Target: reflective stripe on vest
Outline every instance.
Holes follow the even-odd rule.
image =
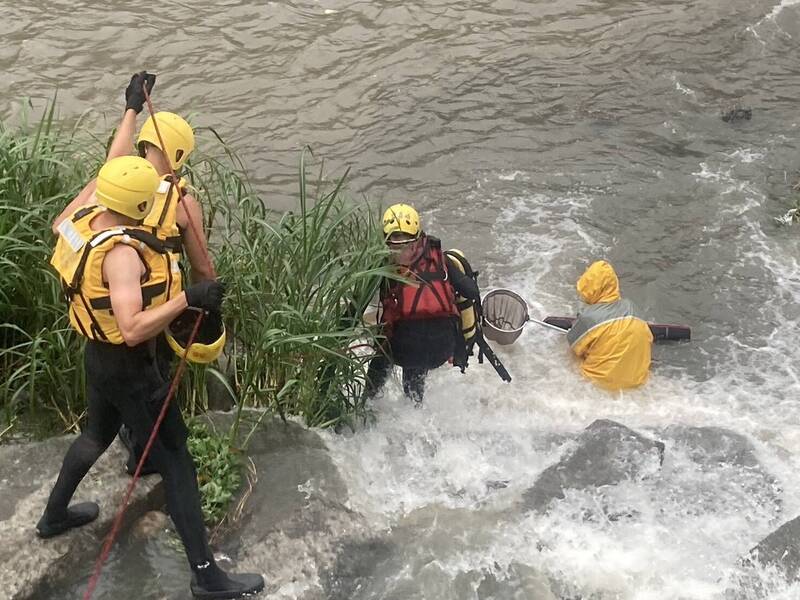
[[[625,298],[612,302],[587,305],[580,311],[579,316],[572,328],[568,330],[567,335],[568,342],[572,347],[585,335],[595,328],[613,321],[630,318],[640,318],[634,304]]]

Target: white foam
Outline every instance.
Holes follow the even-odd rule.
[[[771,12],[764,17],[759,23],[759,24],[766,20],[774,20],[784,9],[800,4],[800,0],[782,0],[779,4],[773,8]]]
[[[781,34],[787,37],[793,37],[781,29],[777,24],[777,17],[786,9],[800,4],[800,0],[781,0],[781,2],[772,9],[771,12],[766,15],[753,25],[747,27],[746,30],[753,34],[757,41],[766,47],[766,43],[757,31],[760,26],[767,22],[771,23]]]
[[[735,573],[736,560],[779,524],[800,512],[800,486],[795,481],[800,462],[800,404],[794,400],[800,379],[793,369],[800,359],[795,333],[797,317],[787,317],[787,307],[800,302],[800,266],[794,256],[797,244],[787,249],[763,232],[759,218],[764,195],[752,182],[736,178],[735,167],[757,152],[745,148],[719,159],[720,164],[700,163],[695,179],[721,213],[720,223],[704,223],[706,245],[726,245],[725,264],[708,264],[709,274],[747,268],[763,274],[761,302],[741,307],[742,324],[761,325],[746,334],[732,333],[708,355],[708,376],[700,381],[677,367],[655,368],[648,386],[618,394],[605,393],[581,378],[562,336],[530,325],[514,345],[495,349],[515,380],[503,385],[488,364],[478,365],[475,358],[465,374],[442,367],[429,375],[424,407],[415,411],[403,396],[396,376],[375,403],[377,423],[351,437],[322,433],[350,491],[350,506],[382,528],[410,527],[415,511],[436,507],[472,514],[470,522],[431,524],[446,539],[459,538],[459,543],[437,547],[435,569],[452,577],[470,570],[491,571],[500,579],[510,575],[510,564],[521,563],[552,575],[579,594],[637,599],[706,599],[722,595]],[[513,507],[542,471],[570,447],[569,439],[597,418],[611,418],[655,437],[659,428],[675,424],[722,426],[743,434],[754,443],[761,464],[782,484],[782,512],[758,492],[747,491],[748,472],[724,467],[707,472],[695,466],[681,449],[669,448],[663,476],[620,484],[597,493],[571,492],[546,515],[518,516],[498,522],[497,515]],[[480,198],[500,208],[491,236],[504,263],[485,265],[485,283],[514,288],[529,300],[532,313],[541,315],[574,302],[574,280],[564,274],[578,271],[577,257],[602,254],[614,242],[584,219],[595,198],[589,191],[555,197],[536,193],[508,198]],[[775,597],[788,597],[799,589],[774,580]],[[604,508],[634,517],[606,518]],[[686,351],[709,344],[701,336]],[[735,295],[737,279],[725,282]],[[587,509],[596,516],[586,520]]]
[[[686,95],[696,97],[696,92],[690,88],[685,86],[680,82],[674,73],[671,78],[675,86],[676,90]]]
[[[526,174],[521,171],[514,171],[510,173],[501,173],[497,175],[497,179],[505,181],[515,181],[518,177],[522,177]]]
[[[727,155],[731,158],[736,159],[743,163],[750,163],[762,160],[766,155],[766,149],[762,148],[762,149],[755,150],[748,148],[744,148],[736,150],[732,153]]]

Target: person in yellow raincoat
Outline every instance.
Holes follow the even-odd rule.
[[[618,279],[613,267],[607,261],[597,261],[590,265],[578,281],[576,286],[581,299],[587,306],[579,312],[578,318],[566,335],[572,350],[581,361],[581,370],[584,375],[603,388],[611,391],[639,386],[647,380],[651,361],[651,348],[653,337],[648,324],[637,315],[637,309],[632,302],[621,297]]]

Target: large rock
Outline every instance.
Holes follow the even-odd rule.
[[[758,600],[772,597],[772,589],[776,583],[776,577],[785,579],[789,583],[800,581],[800,517],[796,517],[782,525],[776,530],[768,535],[740,559],[738,567],[731,580],[732,586],[724,592],[726,600]]]
[[[247,450],[248,478],[241,495],[231,508],[227,523],[216,531],[214,546],[223,567],[235,571],[250,571],[263,574],[267,582],[267,591],[261,597],[291,598],[295,600],[311,600],[350,597],[350,592],[370,578],[371,570],[390,547],[370,529],[364,518],[347,507],[347,489],[330,457],[322,437],[298,424],[266,417],[250,438]],[[140,580],[157,581],[162,575],[160,559],[138,560],[137,555],[125,558],[126,568],[134,571],[108,575],[114,586],[113,592],[121,598],[132,598],[141,593]],[[186,597],[186,582],[165,576],[158,585],[158,598],[181,599]],[[70,597],[70,590],[82,589],[88,575],[85,569],[76,569],[70,583],[52,587],[47,599]],[[218,432],[228,431],[232,418],[231,414],[209,414]],[[248,419],[242,421],[240,433],[243,437],[249,434],[248,421],[250,416],[257,420],[262,414],[249,411]],[[164,548],[151,544],[150,551],[163,552]],[[110,565],[109,570],[120,569],[119,564]],[[97,553],[95,548],[90,554],[93,559]]]
[[[742,467],[762,469],[757,457],[755,449],[746,436],[724,428],[711,426],[701,427],[694,427],[679,425],[672,425],[663,430],[663,435],[686,445],[690,458],[695,462],[710,467],[714,467],[720,464],[738,465]]]
[[[800,517],[796,517],[782,525],[756,545],[750,552],[744,562],[756,563],[762,566],[770,566],[776,568],[785,576],[788,581],[800,581]]]
[[[320,435],[295,423],[269,419],[251,437],[247,452],[255,467],[256,479],[239,518],[222,544],[224,551],[235,558],[236,568],[262,573],[268,582],[267,594],[305,599],[346,598],[353,589],[370,576],[372,565],[388,551],[384,542],[373,534],[362,516],[347,508],[347,489]],[[353,561],[355,555],[374,560]]]
[[[2,501],[0,505],[0,586],[4,598],[15,600],[39,597],[39,589],[46,583],[48,587],[55,581],[65,578],[95,559],[98,554],[105,534],[109,530],[130,480],[124,470],[125,454],[121,444],[115,443],[100,459],[85,478],[77,490],[74,501],[96,501],[100,506],[100,516],[94,523],[48,540],[40,540],[35,533],[35,525],[40,518],[66,450],[75,436],[68,436],[35,443],[0,446],[0,464],[2,468]],[[163,504],[159,477],[151,476],[140,480],[132,498],[123,525],[123,529],[146,512]]]
[[[680,495],[685,499],[690,499],[694,511],[708,513],[727,509],[732,505],[751,514],[755,517],[772,519],[781,511],[781,498],[782,490],[779,482],[759,462],[756,449],[746,436],[724,428],[711,426],[701,427],[674,425],[663,429],[660,433],[669,443],[670,454],[681,460],[680,455],[685,456],[680,468],[688,472],[694,472],[694,476],[683,477]]]
[[[525,507],[544,512],[553,500],[564,498],[566,489],[582,490],[617,484],[624,480],[637,478],[652,471],[654,466],[659,467],[663,460],[664,444],[640,434],[616,422],[608,420],[597,420],[584,430],[575,441],[575,446],[555,464],[544,470],[530,489],[524,493]]]

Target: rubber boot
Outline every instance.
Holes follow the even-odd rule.
[[[194,597],[205,600],[221,600],[239,598],[257,593],[263,590],[265,583],[261,575],[249,573],[235,574],[227,574],[212,561],[192,567],[193,575],[191,583],[191,590]]]
[[[61,534],[71,529],[85,525],[95,520],[99,514],[99,506],[93,502],[84,502],[72,506],[67,509],[66,514],[63,518],[55,519],[50,518],[46,512],[37,524],[36,528],[37,534],[40,538],[47,539]]]

